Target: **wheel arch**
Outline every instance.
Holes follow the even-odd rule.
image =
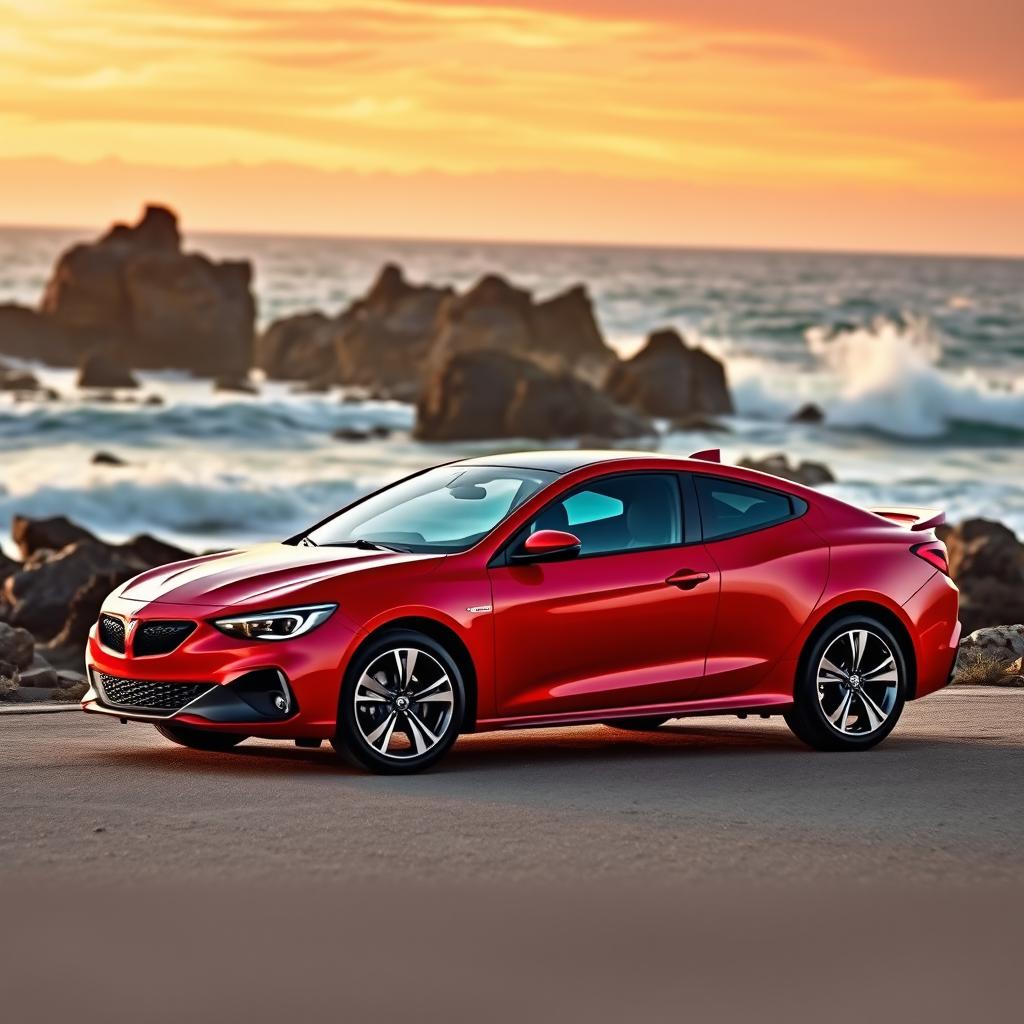
[[[407,615],[376,624],[372,630],[364,635],[349,659],[350,664],[366,646],[384,633],[396,630],[410,630],[422,633],[434,640],[446,649],[455,661],[463,677],[466,693],[466,710],[461,732],[472,732],[476,728],[478,679],[475,665],[468,647],[456,631],[440,621],[425,616]]]
[[[884,604],[868,600],[857,600],[831,607],[813,626],[803,642],[797,665],[797,679],[805,671],[810,651],[818,637],[835,622],[843,618],[859,614],[873,617],[890,629],[898,643],[907,665],[909,678],[906,699],[911,701],[916,696],[917,682],[917,657],[912,637],[908,626],[898,614]]]

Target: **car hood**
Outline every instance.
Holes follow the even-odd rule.
[[[224,552],[160,566],[132,578],[116,593],[118,597],[131,601],[202,605],[212,607],[245,606],[261,602],[277,603],[316,583],[370,570],[383,565],[393,566],[405,562],[413,572],[426,571],[443,556],[432,554],[412,554],[332,547],[315,548],[282,544],[268,544],[247,549]]]

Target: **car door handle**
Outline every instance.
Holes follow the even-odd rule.
[[[686,569],[682,569],[667,578],[665,582],[669,585],[685,590],[690,590],[702,583],[709,581],[711,577],[709,573]]]

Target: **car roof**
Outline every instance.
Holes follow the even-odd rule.
[[[561,475],[578,469],[603,463],[632,459],[654,459],[660,461],[684,464],[693,460],[647,451],[607,450],[538,450],[497,454],[461,460],[459,464],[550,471]]]

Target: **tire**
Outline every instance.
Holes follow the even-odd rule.
[[[882,741],[894,728],[903,710],[909,683],[909,669],[899,641],[885,624],[869,615],[851,615],[834,622],[811,640],[801,660],[794,689],[794,705],[783,713],[786,722],[797,737],[815,749],[826,751],[853,751],[870,749]]]
[[[601,723],[608,727],[626,731],[654,731],[671,719],[664,716],[639,717],[607,720]]]
[[[425,634],[411,630],[388,630],[373,638],[351,661],[341,687],[336,734],[331,743],[339,754],[354,765],[379,774],[406,774],[425,770],[439,761],[454,743],[462,727],[466,704],[465,683],[456,661],[443,645]]]
[[[249,737],[240,734],[224,733],[168,724],[155,726],[156,730],[166,738],[177,744],[193,749],[217,752],[227,752]]]

